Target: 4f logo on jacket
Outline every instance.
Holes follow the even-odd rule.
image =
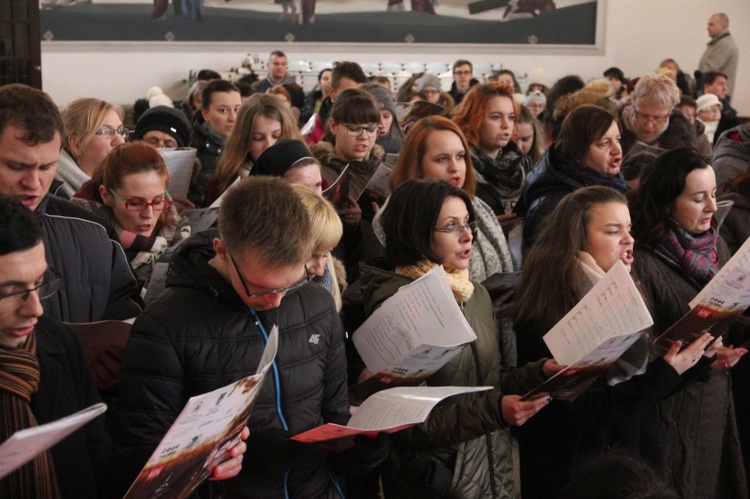
[[[316,345],[319,343],[320,339],[320,334],[315,334],[315,333],[311,335],[308,341],[308,343],[314,344]]]

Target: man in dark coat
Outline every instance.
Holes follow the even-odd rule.
[[[385,458],[385,442],[374,440],[339,454],[328,454],[316,446],[290,441],[290,437],[328,422],[345,424],[350,418],[342,327],[331,294],[316,283],[309,282],[305,266],[312,253],[312,237],[309,218],[301,201],[284,180],[270,177],[250,177],[226,192],[219,218],[219,232],[204,232],[185,241],[173,257],[164,293],[135,321],[122,364],[123,375],[114,419],[115,441],[129,448],[153,448],[190,397],[211,391],[255,373],[270,331],[278,325],[278,352],[248,422],[251,432],[242,473],[225,484],[230,497],[297,497],[339,497],[341,487],[333,471],[351,471],[359,464],[365,472]]]
[[[124,319],[134,317],[141,309],[132,298],[136,291],[136,282],[124,253],[110,225],[86,210],[49,194],[49,189],[56,171],[61,145],[65,136],[63,124],[57,107],[47,94],[24,85],[12,84],[0,87],[0,193],[10,195],[18,199],[35,214],[44,231],[44,246],[48,264],[63,277],[59,291],[43,302],[45,314],[53,319],[66,322],[92,322],[108,319]]]

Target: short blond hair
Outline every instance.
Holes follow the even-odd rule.
[[[632,102],[637,105],[638,101],[643,101],[659,105],[666,105],[674,108],[679,104],[680,98],[680,92],[676,84],[675,80],[667,76],[655,73],[649,73],[642,76],[634,88],[632,95]]]
[[[313,240],[313,253],[328,253],[337,245],[343,234],[343,226],[339,216],[333,205],[325,198],[317,194],[309,187],[302,184],[292,184],[291,187],[300,198],[309,215]]]

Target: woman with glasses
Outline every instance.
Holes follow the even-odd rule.
[[[469,143],[473,165],[477,174],[477,195],[490,206],[507,233],[521,222],[515,209],[525,183],[527,173],[531,166],[530,160],[520,149],[513,139],[517,134],[515,130],[517,117],[520,113],[520,106],[513,101],[513,88],[506,84],[494,82],[476,85],[466,94],[461,104],[453,111],[453,119],[461,130]]]
[[[564,196],[585,186],[598,185],[610,187],[620,192],[625,192],[628,187],[620,172],[623,155],[620,143],[620,129],[614,115],[601,107],[590,105],[583,105],[570,112],[565,118],[557,141],[548,148],[544,156],[528,175],[523,194],[523,202],[526,211],[524,219],[523,240],[524,254],[532,246],[545,218],[552,212]]]
[[[376,101],[372,95],[362,89],[347,89],[337,95],[332,108],[325,139],[312,147],[312,154],[321,162],[321,172],[324,180],[329,185],[335,182],[346,168],[349,173],[349,199],[345,208],[339,208],[339,213],[345,228],[344,236],[336,252],[344,261],[347,271],[347,279],[351,284],[359,274],[358,262],[364,258],[379,256],[380,249],[372,232],[371,219],[362,219],[362,209],[358,206],[356,201],[373,175],[381,164],[385,154],[383,148],[375,144],[380,131],[380,122],[381,118]]]
[[[153,147],[136,141],[119,147],[106,156],[92,177],[75,196],[74,200],[103,216],[113,225],[140,286],[148,282],[157,257],[173,244],[189,235],[189,226],[180,227],[180,218],[173,207],[172,199],[168,191],[169,175],[161,155]]]
[[[407,180],[394,191],[381,217],[386,240],[386,258],[365,262],[363,266],[362,293],[366,314],[370,314],[401,287],[422,276],[438,265],[442,265],[454,297],[477,337],[473,343],[464,346],[458,355],[425,381],[428,386],[493,386],[494,390],[456,398],[435,408],[426,422],[404,431],[391,442],[387,460],[381,471],[385,496],[397,498],[432,497],[514,497],[512,446],[508,427],[521,425],[548,404],[546,398],[521,403],[519,396],[540,383],[557,369],[554,361],[540,361],[518,368],[507,367],[499,343],[498,328],[489,294],[479,283],[470,279],[469,265],[476,222],[470,196],[459,187],[442,180]]]
[[[654,73],[650,73],[641,77],[635,87],[631,96],[632,104],[623,108],[621,115],[622,128],[622,145],[623,153],[627,155],[631,148],[637,144],[669,150],[679,147],[695,147],[695,134],[690,124],[684,117],[677,107],[680,101],[680,92],[674,80],[666,76]]]
[[[122,108],[94,98],[82,98],[72,102],[61,111],[67,139],[61,152],[56,174],[50,192],[66,199],[71,198],[92,175],[96,167],[113,148],[124,143],[128,133],[122,124],[123,112]]]
[[[586,460],[617,450],[643,458],[657,468],[660,464],[660,449],[654,423],[656,404],[671,394],[683,381],[682,374],[697,364],[710,339],[706,334],[679,353],[680,344],[675,344],[668,353],[649,359],[649,337],[644,335],[588,389],[572,402],[552,401],[548,409],[519,430],[522,495],[530,497],[561,497],[563,487]],[[629,269],[633,262],[633,238],[630,233],[631,221],[625,196],[616,190],[602,186],[583,187],[568,195],[557,205],[526,258],[523,276],[516,300],[514,324],[517,336],[519,364],[551,356],[543,336],[578,303],[615,264],[621,262]],[[701,375],[711,362],[706,357],[691,375]]]

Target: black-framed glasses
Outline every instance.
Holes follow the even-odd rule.
[[[355,137],[359,137],[362,133],[362,131],[365,131],[368,137],[372,138],[379,134],[381,128],[379,124],[361,125],[352,124],[344,123],[340,123],[346,128],[348,136]]]
[[[245,291],[246,295],[250,298],[258,298],[265,297],[277,294],[287,293],[299,289],[309,282],[309,276],[306,265],[303,277],[296,282],[286,287],[260,292],[250,292],[246,281],[234,257],[230,255],[230,258],[233,264]]]
[[[165,191],[164,197],[166,198],[150,202],[139,199],[130,199],[126,200],[119,195],[113,188],[109,188],[109,190],[116,199],[124,203],[126,209],[130,211],[142,211],[151,206],[154,211],[162,211],[171,207],[172,203],[172,198],[168,191]]]
[[[56,293],[60,287],[61,279],[59,276],[55,275],[53,279],[46,281],[35,287],[30,289],[17,291],[9,294],[0,295],[0,301],[10,298],[15,298],[25,302],[27,301],[32,292],[37,292],[40,300],[48,298]]]
[[[460,236],[464,230],[468,230],[471,232],[472,236],[475,235],[477,227],[477,221],[473,221],[462,224],[450,224],[444,227],[435,227],[434,231],[453,234]]]
[[[115,134],[119,135],[123,138],[127,138],[131,132],[129,130],[122,126],[116,129],[108,126],[104,126],[95,131],[94,135],[102,137],[111,137],[115,135]]]

